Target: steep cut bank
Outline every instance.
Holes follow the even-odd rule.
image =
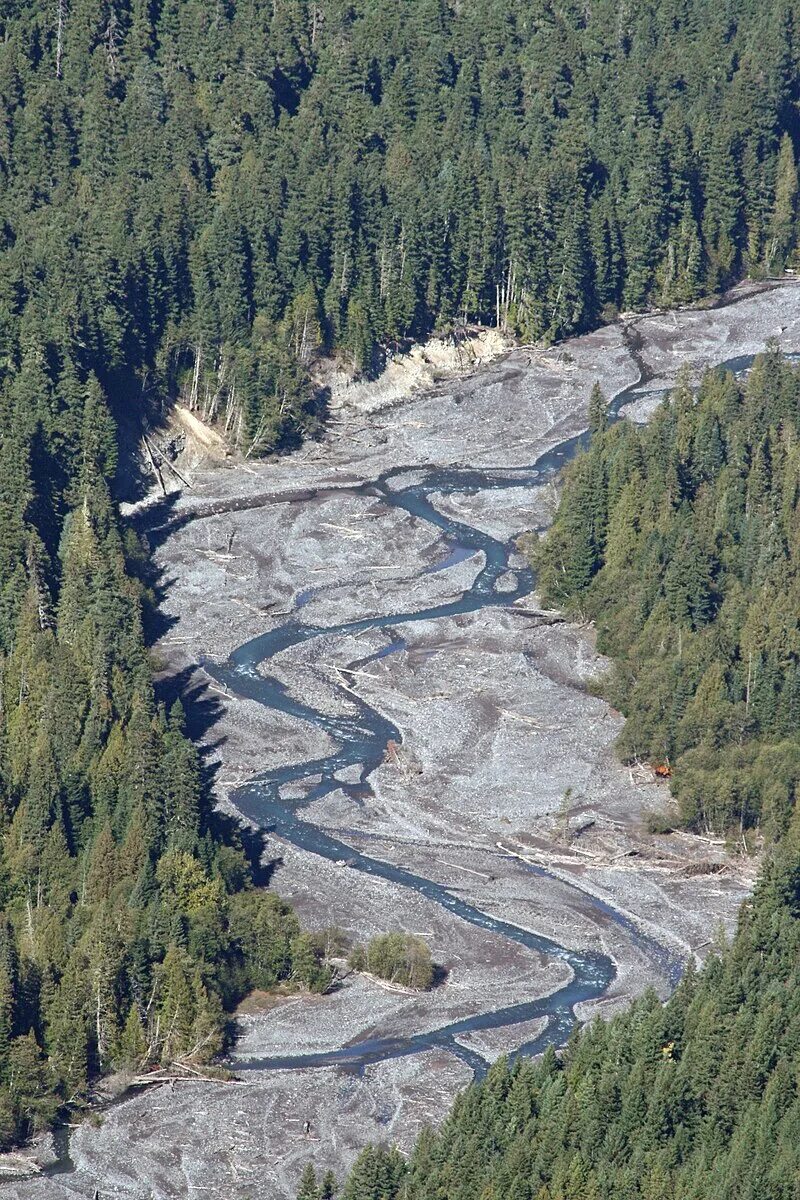
[[[176,669],[204,661],[217,680],[204,697],[223,706],[210,735],[220,760],[219,787],[275,827],[271,843],[283,861],[273,881],[312,925],[340,924],[359,936],[391,926],[425,933],[450,974],[446,984],[427,997],[396,997],[358,979],[332,997],[290,1002],[265,1017],[245,1016],[236,1061],[248,1069],[243,1086],[186,1085],[161,1118],[158,1096],[140,1096],[110,1113],[101,1131],[81,1130],[71,1140],[76,1169],[68,1178],[47,1180],[48,1196],[83,1195],[104,1184],[130,1196],[179,1194],[199,1182],[213,1194],[289,1193],[309,1152],[326,1165],[346,1165],[364,1142],[384,1136],[405,1143],[472,1074],[466,1067],[543,1036],[540,1021],[571,985],[565,969],[613,957],[617,975],[602,1005],[609,1012],[652,980],[666,990],[668,963],[702,947],[720,916],[729,922],[746,887],[716,849],[689,839],[647,838],[640,833],[641,811],[660,802],[655,783],[630,777],[612,756],[620,719],[582,686],[601,665],[584,630],[523,615],[515,601],[530,588],[523,561],[508,544],[517,531],[547,522],[554,490],[547,472],[563,460],[585,421],[585,400],[597,374],[619,406],[639,398],[636,388],[665,355],[694,367],[758,351],[782,325],[785,349],[800,348],[800,291],[788,288],[739,300],[720,312],[638,320],[633,358],[630,330],[614,326],[537,357],[521,351],[449,393],[419,397],[375,421],[358,450],[342,436],[277,466],[208,475],[201,496],[183,499],[163,516],[166,610],[178,619],[163,643]],[[687,874],[712,853],[726,866],[722,874]],[[303,1069],[278,1070],[290,1046]],[[379,764],[386,741],[398,741],[402,752]],[[237,794],[235,783],[256,773],[261,781]],[[380,872],[334,865],[334,854]],[[290,620],[269,616],[268,605],[292,609]],[[253,666],[270,651],[269,679]],[[524,859],[549,863],[549,873],[531,871]],[[16,1191],[27,1197],[46,1185],[31,1182]],[[249,636],[265,640],[232,655]],[[343,1061],[345,1072],[317,1064]]]

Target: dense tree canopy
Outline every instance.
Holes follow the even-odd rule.
[[[180,706],[168,712],[155,702],[141,626],[141,587],[126,571],[124,549],[88,432],[83,431],[79,476],[69,482],[76,502],[63,524],[58,557],[51,563],[30,517],[32,498],[20,513],[21,552],[16,589],[6,588],[0,679],[0,1147],[48,1123],[62,1105],[82,1102],[91,1077],[106,1070],[211,1058],[223,1044],[224,1010],[250,989],[291,979],[310,987],[323,988],[330,977],[293,913],[276,896],[254,887],[248,860],[235,838],[223,844],[210,816],[195,747],[184,735]]]
[[[670,764],[683,821],[694,828],[724,832],[759,826],[774,841],[785,831],[794,806],[800,775],[800,484],[800,372],[774,350],[759,358],[744,385],[722,371],[707,374],[696,394],[682,384],[645,428],[621,421],[608,429],[596,428],[591,447],[571,467],[557,518],[539,553],[540,585],[548,601],[576,608],[597,620],[599,647],[614,659],[607,694],[629,716],[619,744],[625,758]]]
[[[366,945],[356,945],[349,955],[349,964],[352,969],[367,972],[401,986],[424,990],[430,987],[434,978],[434,969],[431,958],[430,948],[424,938],[414,934],[393,933],[374,936]]]
[[[395,0],[212,0],[33,0],[3,5],[0,22],[0,369],[19,374],[51,415],[74,413],[75,396],[93,371],[116,403],[160,405],[182,387],[186,400],[256,453],[291,441],[317,421],[308,365],[320,345],[337,348],[358,371],[375,366],[381,345],[459,321],[492,321],[532,338],[553,338],[585,327],[616,307],[689,301],[743,272],[779,272],[796,247],[798,50],[795,7],[786,0],[653,0],[629,6],[613,0],[555,6],[547,0]],[[54,457],[46,436],[40,452]]]

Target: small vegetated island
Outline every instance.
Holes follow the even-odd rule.
[[[375,936],[365,945],[355,945],[347,961],[353,970],[366,972],[390,983],[415,990],[428,990],[434,981],[434,968],[429,947],[424,938],[412,934],[390,933]]]

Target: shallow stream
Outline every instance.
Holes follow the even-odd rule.
[[[542,1034],[517,1048],[517,1054],[537,1054],[549,1045],[562,1045],[575,1025],[575,1005],[603,996],[616,974],[612,959],[598,952],[570,950],[537,933],[493,917],[461,899],[441,885],[388,862],[365,855],[303,818],[302,809],[334,790],[362,797],[371,773],[383,762],[389,742],[402,743],[402,733],[389,719],[351,690],[341,692],[356,714],[334,717],[295,698],[285,686],[258,669],[276,654],[310,639],[358,634],[368,630],[385,630],[392,639],[378,654],[353,665],[359,668],[373,659],[406,647],[397,632],[414,623],[452,617],[493,605],[507,606],[530,593],[536,584],[531,570],[510,565],[515,546],[440,513],[429,496],[497,489],[534,489],[547,485],[589,439],[584,432],[545,452],[530,467],[478,470],[468,467],[394,469],[353,491],[375,497],[439,528],[445,537],[447,556],[437,568],[442,569],[481,551],[486,561],[472,584],[456,600],[413,611],[400,611],[325,627],[303,622],[298,615],[311,593],[301,593],[295,612],[283,625],[240,646],[225,664],[204,663],[205,669],[230,692],[311,723],[327,733],[337,747],[331,754],[261,774],[234,791],[234,803],[248,818],[306,852],[417,892],[462,920],[569,965],[571,980],[547,997],[474,1015],[432,1031],[406,1037],[369,1038],[327,1053],[237,1061],[237,1070],[298,1068],[338,1064],[361,1070],[370,1063],[444,1047],[468,1064],[479,1077],[488,1067],[483,1057],[457,1040],[465,1034],[548,1018]],[[603,902],[581,893],[598,912],[620,924],[674,986],[683,966],[674,952],[643,933],[629,918]],[[608,412],[613,421],[625,405],[645,394],[646,376],[639,359],[640,380],[614,397]],[[319,780],[302,799],[283,800],[281,790],[313,777]],[[359,783],[344,783],[336,776],[354,764],[359,770]],[[747,370],[753,360],[738,358],[729,364],[738,374]],[[410,477],[416,475],[414,483],[394,487],[392,482]],[[631,334],[631,351],[638,349]]]

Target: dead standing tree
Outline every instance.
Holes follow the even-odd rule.
[[[67,0],[56,0],[56,50],[55,73],[59,81],[62,77],[63,38],[68,8]]]

